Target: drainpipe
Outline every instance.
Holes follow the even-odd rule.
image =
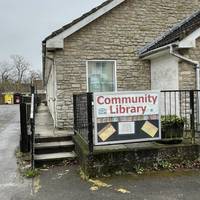
[[[185,61],[190,63],[194,65],[196,70],[196,90],[200,90],[200,82],[199,84],[200,79],[199,75],[200,69],[200,63],[197,61],[192,60],[183,56],[179,54],[174,52],[173,45],[170,45],[170,54]]]
[[[200,90],[200,84],[199,83],[200,79],[199,75],[200,71],[200,64],[197,64],[196,67],[196,76],[197,86],[197,90]]]
[[[174,52],[173,49],[173,45],[170,45],[170,54],[185,61],[190,63],[194,65],[196,70],[196,90],[200,90],[200,81],[199,83],[200,79],[199,75],[200,69],[200,63],[197,61],[192,60],[183,56],[179,54]],[[198,110],[197,113],[198,111],[197,120],[198,124],[197,128],[199,132],[200,128],[200,109],[198,109]],[[200,99],[198,96],[197,107],[198,108],[199,108],[200,104]]]

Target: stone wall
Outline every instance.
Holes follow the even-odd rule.
[[[82,170],[87,176],[92,177],[97,177],[114,174],[121,172],[122,173],[133,172],[137,170],[137,165],[141,168],[151,169],[159,168],[159,163],[164,162],[170,164],[180,164],[184,162],[193,161],[198,160],[200,155],[200,146],[198,143],[194,144],[186,144],[188,143],[170,145],[153,143],[138,143],[122,145],[115,145],[115,148],[110,148],[110,146],[103,146],[94,150],[93,154],[89,153],[87,145],[78,134],[72,137],[75,144],[75,150],[80,166]]]
[[[179,83],[180,89],[196,89],[196,73],[195,66],[184,61],[180,61],[179,64]],[[180,52],[182,55],[195,61],[199,61],[200,63],[200,38],[198,38],[196,42],[196,48],[192,48],[188,50],[181,50]]]
[[[64,46],[64,50],[56,51],[55,54],[55,62],[57,78],[57,127],[63,128],[68,128],[73,126],[72,93],[83,92],[87,90],[86,79],[86,60],[99,59],[109,59],[116,60],[117,68],[117,79],[118,91],[127,90],[143,90],[150,89],[150,66],[149,62],[140,60],[138,56],[138,50],[167,30],[179,21],[188,16],[198,9],[200,6],[200,2],[197,0],[192,0],[186,5],[186,0],[165,0],[128,0],[123,3],[114,9],[65,39]]]

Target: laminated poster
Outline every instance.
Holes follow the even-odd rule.
[[[125,134],[134,134],[135,132],[135,122],[120,122],[118,123],[119,127],[119,133],[120,135]]]
[[[156,134],[158,130],[158,128],[154,125],[148,121],[146,121],[141,129],[142,130],[146,133],[152,137],[154,137]]]
[[[109,124],[104,127],[104,128],[99,131],[98,136],[102,139],[100,140],[105,141],[112,135],[116,132],[116,130],[112,125],[110,122]]]

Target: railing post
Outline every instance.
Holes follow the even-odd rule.
[[[76,134],[77,128],[77,109],[76,100],[76,96],[77,95],[73,94],[73,107],[74,121],[74,134]]]
[[[35,107],[36,109],[35,104],[35,99],[34,90],[34,86],[31,86],[31,108],[30,115],[31,131],[31,165],[33,170],[35,168],[34,155],[34,151],[35,135]]]
[[[30,151],[29,138],[27,128],[27,114],[26,103],[21,101],[20,104],[20,123],[21,129],[20,146],[20,151],[24,153],[26,153]]]
[[[93,110],[92,105],[93,97],[93,93],[87,93],[87,107],[88,117],[87,115],[88,119],[88,134],[89,148],[89,152],[91,156],[93,153],[93,116],[92,114]]]
[[[195,116],[194,109],[194,92],[192,89],[190,92],[190,112],[191,110],[190,114],[190,118],[191,130],[192,140],[192,144],[196,143],[195,142],[195,124],[194,119],[195,121],[195,117],[194,114]]]

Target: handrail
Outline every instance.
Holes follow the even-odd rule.
[[[31,108],[30,115],[30,119],[33,119],[34,117],[34,94],[32,94],[31,97]]]
[[[31,164],[33,170],[35,167],[34,157],[35,151],[34,147],[35,141],[35,99],[34,88],[33,86],[31,93],[32,91],[31,96],[31,105],[30,116],[31,132]]]

